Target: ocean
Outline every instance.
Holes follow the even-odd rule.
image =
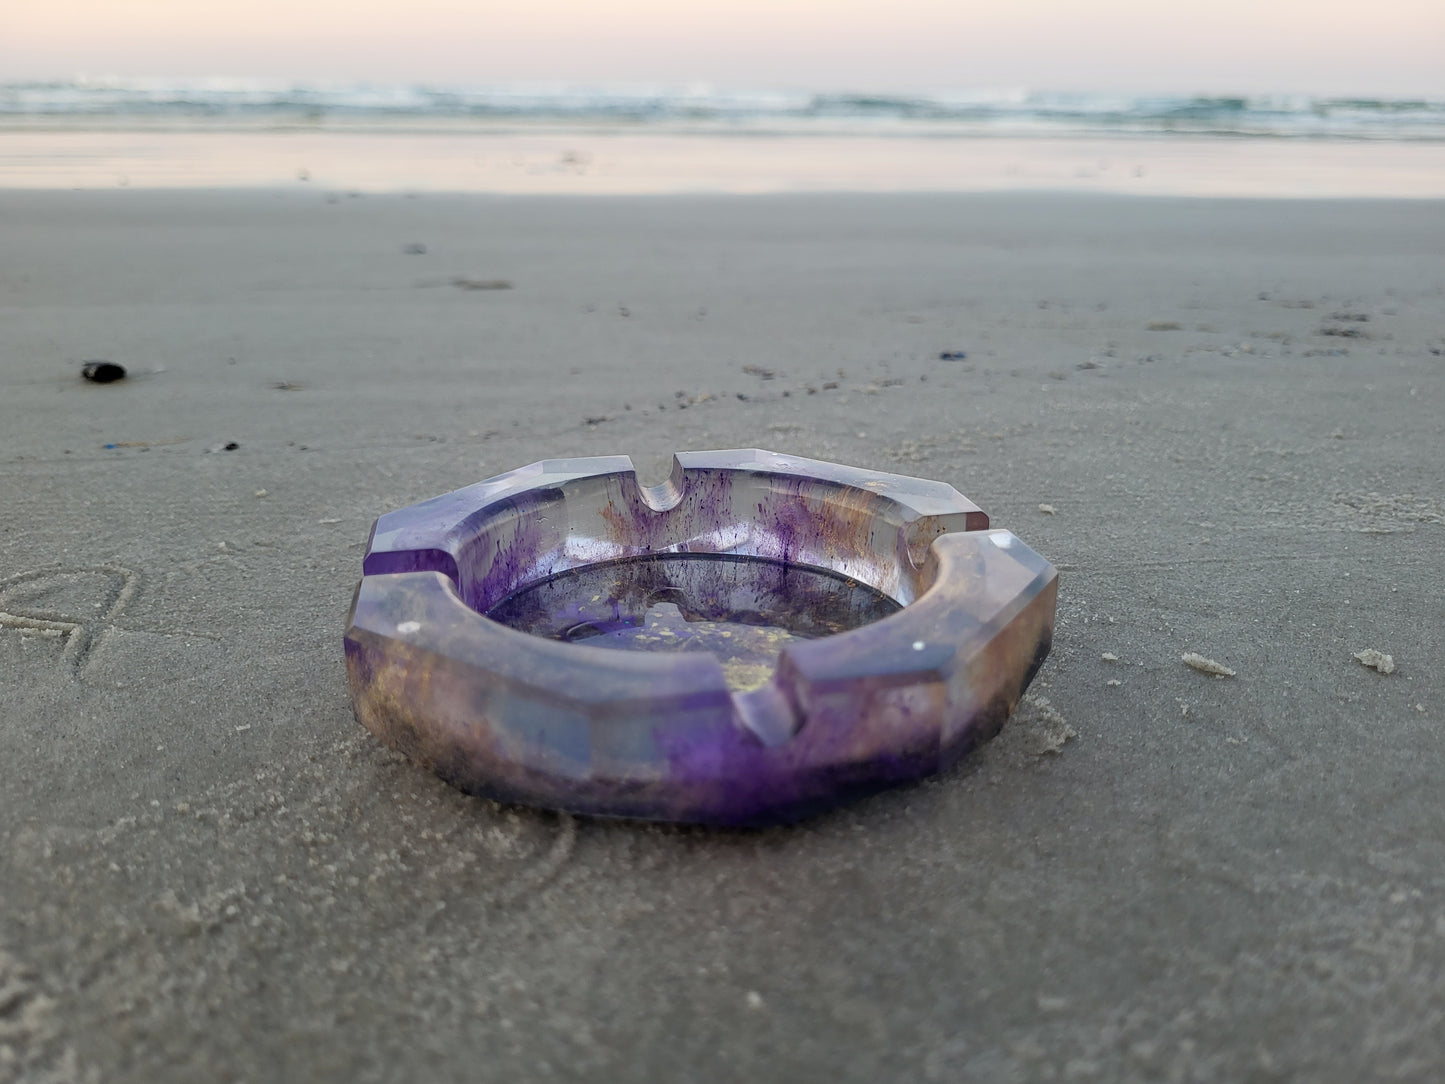
[[[465,122],[505,127],[609,124],[681,132],[791,135],[826,134],[1028,137],[1078,135],[1262,137],[1296,139],[1445,141],[1445,100],[1335,98],[1303,96],[1138,96],[1044,93],[1021,90],[938,92],[914,95],[731,90],[707,86],[597,86],[554,84],[455,86],[330,84],[211,79],[207,80],[85,80],[0,83],[0,123],[6,126],[99,123],[365,126],[379,129]]]
[[[305,183],[362,190],[561,191],[597,192],[883,190],[968,190],[1033,187],[1203,195],[1336,195],[1445,196],[1445,100],[1304,96],[1170,96],[1046,93],[1023,90],[940,91],[910,95],[643,85],[512,84],[457,86],[298,83],[216,78],[199,80],[88,79],[0,83],[0,187],[245,186]]]

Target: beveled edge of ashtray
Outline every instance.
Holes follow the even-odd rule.
[[[998,731],[1050,650],[1058,573],[1008,531],[989,529],[984,513],[950,485],[751,449],[676,454],[668,482],[640,487],[630,458],[618,456],[543,461],[380,517],[373,529],[344,639],[355,715],[374,734],[467,791],[503,800],[592,814],[736,825],[791,821],[892,784],[934,774]],[[708,653],[640,654],[540,639],[483,617],[489,607],[527,584],[585,564],[655,553],[732,553],[834,570],[884,591],[905,607],[887,618],[843,633],[786,646],[770,683],[744,693],[728,689],[720,662]]]

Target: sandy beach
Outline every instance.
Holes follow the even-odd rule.
[[[298,184],[268,191],[0,191],[0,1081],[794,1080],[1431,1080],[1445,1072],[1445,676],[1445,203],[1427,200],[1227,200],[1055,194],[652,196],[354,195]],[[371,521],[379,514],[545,457],[622,453],[658,481],[675,450],[753,446],[949,481],[1061,569],[1054,653],[1004,734],[948,774],[789,828],[728,833],[573,818],[470,799],[380,747],[351,717],[340,639]],[[102,387],[78,377],[93,358],[125,365],[128,379]],[[1236,672],[1209,677],[1180,661],[1194,651]],[[1354,658],[1369,649],[1393,656],[1388,675]]]

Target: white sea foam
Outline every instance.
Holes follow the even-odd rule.
[[[1209,135],[1339,140],[1445,141],[1445,101],[1287,96],[1137,96],[1041,93],[1018,89],[950,90],[914,95],[730,89],[704,85],[522,83],[468,86],[312,83],[218,78],[191,80],[84,78],[65,81],[0,83],[0,126],[156,125],[267,127],[300,125],[389,130],[477,124],[514,130],[613,125],[629,129],[799,135],[898,134],[1011,137]]]

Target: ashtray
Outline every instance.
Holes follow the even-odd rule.
[[[588,814],[727,825],[758,825],[798,819],[882,788],[938,773],[999,730],[1049,652],[1056,610],[1057,572],[950,485],[757,450],[678,453],[667,482],[643,487],[628,456],[546,460],[379,517],[373,528],[344,640],[355,717],[375,735],[464,790],[495,799]]]

